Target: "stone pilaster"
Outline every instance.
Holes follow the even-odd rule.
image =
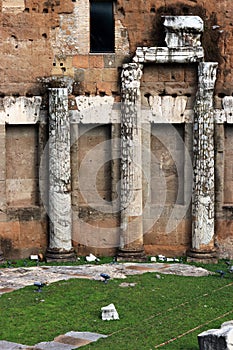
[[[214,244],[214,238],[215,188],[214,184],[215,180],[215,170],[214,147],[214,122],[213,99],[213,94],[216,78],[217,63],[213,62],[201,62],[198,67],[199,82],[194,113],[193,138],[193,166],[194,176],[193,193],[192,216],[192,247],[188,255],[194,258],[200,259],[213,258],[217,255]]]
[[[118,257],[122,259],[134,260],[143,258],[144,254],[143,243],[142,202],[142,180],[141,157],[141,129],[140,106],[140,79],[142,75],[141,66],[135,63],[123,64],[121,79],[122,87],[121,132],[121,223],[120,244]]]
[[[74,251],[71,244],[72,228],[71,205],[71,178],[70,155],[70,125],[68,109],[68,90],[65,88],[53,88],[49,90],[49,210],[50,228],[49,247],[47,250],[47,259],[70,259],[74,257]]]

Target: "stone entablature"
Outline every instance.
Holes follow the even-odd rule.
[[[38,121],[42,119],[42,114],[40,109],[42,102],[42,97],[38,96],[30,97],[31,98],[22,96],[18,97],[8,96],[1,99],[0,105],[2,105],[0,109],[0,124],[6,124],[4,123],[11,124],[34,124],[38,122]]]
[[[165,47],[138,47],[135,55],[133,59],[134,62],[143,63],[192,63],[199,62],[203,61],[204,57],[204,52],[203,48],[198,46],[196,47],[184,47],[178,46],[180,47],[171,47],[173,48]]]
[[[148,62],[152,63],[181,63],[194,62],[198,63],[198,88],[195,102],[193,132],[193,144],[194,156],[193,167],[194,175],[193,202],[192,206],[193,212],[192,243],[193,250],[192,255],[213,257],[214,253],[214,198],[214,125],[213,102],[213,94],[216,78],[217,63],[213,62],[199,62],[204,60],[203,50],[200,44],[200,35],[203,30],[203,23],[200,18],[191,16],[187,19],[178,16],[170,17],[165,17],[165,24],[167,32],[166,40],[169,46],[165,50],[162,48],[139,48],[136,52],[134,59],[134,64],[125,65],[123,72],[128,68],[129,72],[134,68],[135,76],[140,67],[136,62],[144,63]],[[123,93],[131,102],[132,116],[137,117],[137,109],[138,97],[131,97],[131,85],[135,82],[132,77],[128,90],[122,78]],[[128,173],[133,169],[130,161],[128,166],[125,162],[123,177],[124,179],[124,173]],[[186,37],[185,33],[189,33],[190,46],[187,47]],[[128,130],[133,126],[129,119],[128,124],[123,126]],[[196,55],[196,49],[201,49],[201,60]],[[164,52],[163,58],[158,59],[158,52]],[[138,80],[136,81],[135,90],[139,92]],[[132,241],[128,246],[134,247]],[[186,55],[182,56],[184,48]],[[126,241],[127,230],[124,236]],[[125,223],[125,215],[123,215],[123,220]],[[129,231],[127,236],[131,237]],[[132,174],[132,179],[134,179],[134,174]],[[134,112],[132,107],[136,108]],[[126,118],[125,124],[128,122]],[[134,188],[134,184],[130,185]],[[192,45],[191,41],[195,42]]]
[[[201,18],[197,16],[164,16],[164,25],[166,32],[166,36],[165,40],[168,47],[138,47],[133,58],[133,62],[144,63],[189,63],[200,62],[204,60],[204,50],[200,41],[203,30],[203,22]]]
[[[198,16],[164,16],[164,22],[163,24],[165,28],[166,33],[166,37],[165,39],[166,43],[169,48],[184,47],[201,47],[201,35],[204,29],[204,24],[202,19]]]

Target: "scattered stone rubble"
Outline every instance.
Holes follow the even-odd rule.
[[[10,268],[6,268],[0,269],[0,295],[6,292],[8,292],[31,285],[34,285],[34,282],[39,281],[47,284],[62,280],[67,280],[73,278],[87,278],[102,281],[100,274],[105,273],[109,275],[111,279],[116,278],[125,279],[128,275],[141,274],[147,272],[154,272],[166,274],[173,274],[187,276],[206,276],[212,273],[204,269],[189,265],[175,263],[171,264],[165,263],[109,263],[111,264],[97,265],[89,265],[91,264],[76,266],[40,266],[32,267]]]
[[[212,273],[204,269],[189,265],[175,263],[171,264],[167,263],[111,263],[113,264],[95,265],[88,264],[77,266],[42,266],[18,268],[4,268],[0,269],[0,295],[29,285],[34,285],[34,281],[41,281],[47,284],[61,280],[67,280],[73,278],[87,278],[102,281],[100,273],[107,273],[113,278],[118,278],[125,279],[128,275],[141,274],[148,272],[167,274],[174,274],[186,276],[206,276]],[[0,341],[0,350],[17,350],[21,349],[30,350],[71,350],[75,349],[102,338],[107,337],[106,335],[87,332],[72,332],[57,336],[53,341],[46,342],[42,342],[33,346],[29,346],[6,341],[4,340]],[[119,316],[114,305],[112,304],[102,308],[102,320],[118,320]],[[121,283],[121,287],[134,287],[135,283]],[[205,348],[200,350],[207,350]]]
[[[46,342],[41,342],[33,346],[29,346],[6,341],[0,341],[0,350],[20,350],[22,349],[27,350],[71,350],[76,349],[83,346],[96,341],[101,338],[105,338],[108,336],[101,334],[89,332],[78,332],[70,331],[63,335],[60,335],[52,341]]]

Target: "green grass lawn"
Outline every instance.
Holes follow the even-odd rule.
[[[197,335],[206,329],[217,328],[225,321],[233,319],[232,295],[233,291],[233,275],[228,273],[224,278],[214,275],[206,277],[185,277],[170,275],[161,275],[160,279],[156,278],[156,273],[147,273],[142,275],[129,276],[126,280],[112,279],[106,284],[99,281],[80,279],[56,282],[44,287],[41,293],[35,292],[35,287],[31,286],[9,293],[3,294],[0,298],[0,339],[31,345],[44,341],[51,341],[54,337],[72,330],[96,332],[109,335],[109,337],[87,345],[86,349],[139,350],[147,350],[159,348],[170,350],[198,350]],[[105,306],[113,302],[119,314],[120,320],[106,321],[101,321],[101,307]],[[226,267],[223,262],[217,265],[208,265],[208,268],[214,271]],[[133,287],[119,287],[121,282],[133,282],[137,284]]]

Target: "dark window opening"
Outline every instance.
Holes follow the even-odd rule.
[[[115,44],[114,39],[114,26],[113,5],[113,1],[90,1],[90,53],[114,52],[114,48]]]

